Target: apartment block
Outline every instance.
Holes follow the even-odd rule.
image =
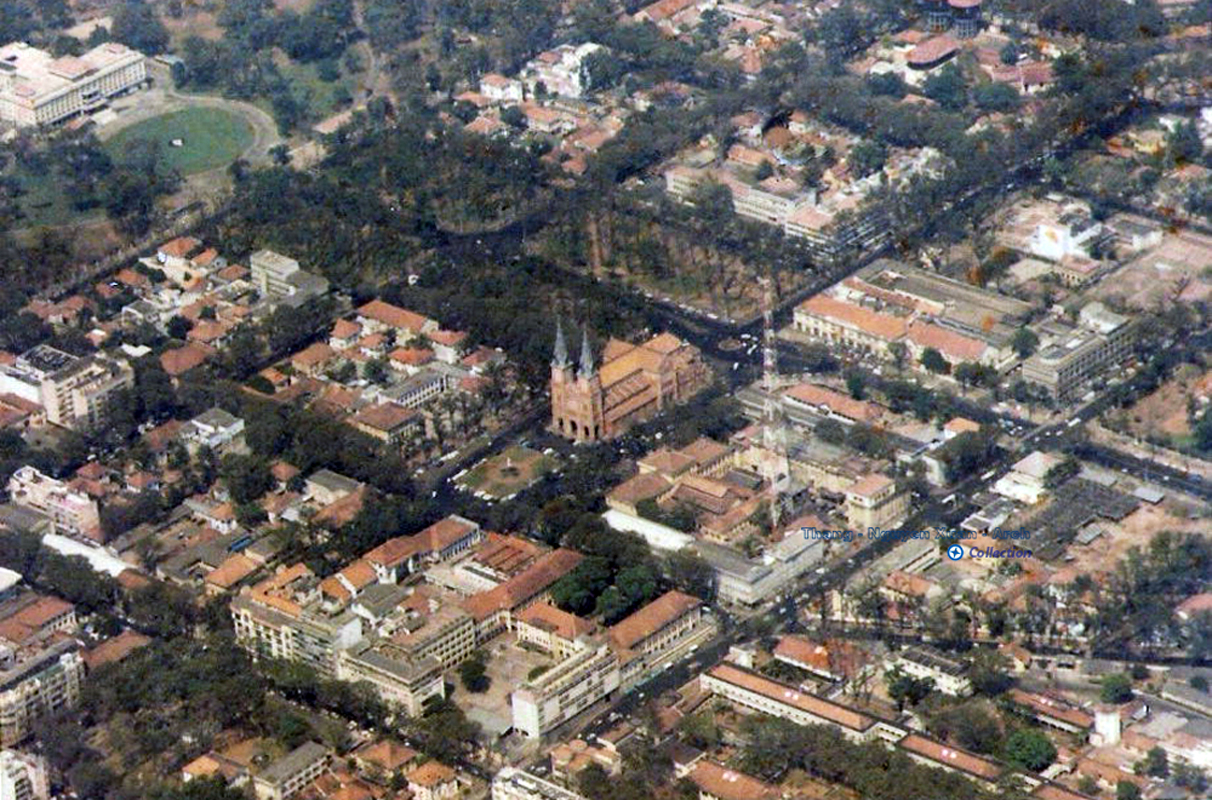
[[[322,593],[319,579],[303,563],[282,568],[274,575],[251,588],[246,588],[232,600],[231,608],[237,641],[256,658],[262,656],[306,663],[321,674],[332,677],[337,671],[339,653],[359,643],[363,634],[362,620],[349,609],[343,599]]]
[[[62,600],[27,592],[0,605],[0,746],[10,746],[25,739],[37,719],[78,704],[85,665],[77,641],[71,637],[76,625],[73,605]]]
[[[47,800],[49,796],[49,786],[45,759],[38,755],[12,750],[2,750],[0,754],[0,798],[7,800]]]
[[[23,42],[13,42],[0,49],[0,120],[24,127],[54,124],[81,113],[89,113],[103,107],[110,98],[128,92],[148,79],[144,54],[117,42],[104,43],[81,55],[55,57],[50,53]]]
[[[79,358],[46,345],[38,345],[18,356],[13,364],[0,367],[0,394],[7,393],[43,407],[49,423],[76,430],[92,430],[104,422],[115,393],[133,386],[134,372],[127,361],[100,355]]]
[[[73,489],[63,482],[43,474],[34,467],[27,465],[20,468],[10,477],[7,488],[12,504],[36,510],[48,517],[55,532],[75,537],[99,542],[103,539],[97,503],[87,493]]]
[[[365,639],[338,655],[337,677],[350,682],[365,681],[373,686],[381,699],[409,716],[418,716],[423,712],[424,704],[430,697],[443,698],[445,689],[441,662],[432,656],[414,657],[407,650],[390,639]]]

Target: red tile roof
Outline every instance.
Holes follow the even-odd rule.
[[[213,348],[194,342],[190,342],[181,347],[167,350],[162,353],[160,357],[161,366],[170,377],[177,377],[199,366],[211,357],[215,352]]]
[[[867,715],[788,685],[762,676],[730,664],[722,663],[712,668],[708,673],[712,677],[758,694],[776,702],[789,705],[799,710],[855,731],[865,731],[874,724],[875,720]]]
[[[944,766],[959,770],[989,781],[995,780],[1003,770],[994,762],[965,750],[943,744],[918,734],[909,734],[898,743],[898,747],[921,756],[929,760]]]
[[[359,316],[372,319],[390,327],[410,331],[414,333],[421,333],[424,327],[431,320],[421,315],[377,299],[365,304],[357,309]]]
[[[652,635],[702,605],[702,600],[675,590],[668,592],[649,603],[610,628],[610,637],[615,646],[621,649],[632,649]]]
[[[958,43],[948,35],[941,35],[921,42],[907,55],[907,62],[911,65],[926,65],[931,64],[954,53],[958,48]]]

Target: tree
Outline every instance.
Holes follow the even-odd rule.
[[[469,691],[475,693],[483,693],[490,687],[490,681],[486,672],[486,660],[483,652],[478,650],[458,666],[461,683]]]
[[[168,335],[172,338],[180,340],[184,340],[189,331],[193,328],[193,323],[186,318],[179,315],[175,315],[168,321],[167,328]]]
[[[948,372],[949,366],[947,362],[939,351],[932,347],[927,347],[923,351],[919,360],[920,364],[929,371],[936,374],[944,374]]]
[[[1141,790],[1135,783],[1125,780],[1119,780],[1116,785],[1116,800],[1141,800],[1142,796]]]
[[[848,158],[848,164],[855,172],[856,177],[861,178],[869,175],[882,169],[887,161],[888,155],[887,148],[881,140],[863,140],[852,149]]]
[[[553,604],[562,609],[581,616],[585,616],[592,612],[599,596],[610,584],[613,578],[608,561],[600,556],[589,556],[581,561],[573,570],[556,581],[551,590],[551,597]]]
[[[846,440],[846,429],[844,425],[837,420],[825,418],[821,420],[814,429],[815,435],[823,441],[832,444],[843,444]]]
[[[111,33],[114,39],[148,55],[154,55],[164,52],[170,40],[169,33],[157,16],[154,9],[142,0],[128,0],[114,13]]]
[[[1024,327],[1020,327],[1015,332],[1012,337],[1010,344],[1020,358],[1025,359],[1031,356],[1035,351],[1039,343],[1039,337],[1031,329]]]
[[[1190,678],[1189,683],[1190,686],[1198,691],[1205,692],[1205,693],[1209,691],[1209,681],[1204,675],[1195,675]]]
[[[1167,753],[1159,746],[1155,746],[1146,753],[1143,767],[1144,773],[1151,777],[1162,778],[1166,778],[1170,772]]]
[[[715,576],[714,569],[702,558],[687,549],[683,549],[674,552],[667,558],[665,563],[670,582],[679,590],[710,603],[714,596]]]
[[[974,102],[981,110],[989,112],[1011,112],[1018,107],[1020,98],[1018,92],[1012,87],[1006,84],[998,82],[989,82],[977,86],[972,93]]]
[[[852,398],[859,400],[863,400],[866,394],[865,389],[865,379],[863,374],[856,370],[848,372],[846,379],[847,389]]]
[[[889,72],[878,74],[869,74],[866,79],[867,88],[875,95],[884,95],[899,100],[905,97],[908,92],[907,84],[897,73]]]
[[[1046,768],[1055,761],[1057,754],[1056,748],[1044,733],[1030,729],[1020,729],[1011,734],[1006,741],[1004,755],[1007,761],[1032,771],[1039,772]]]
[[[1054,490],[1081,472],[1081,462],[1071,454],[1067,454],[1060,463],[1048,469],[1044,477],[1045,489]]]
[[[949,709],[942,714],[938,722],[943,730],[937,731],[946,738],[952,738],[961,746],[979,753],[988,754],[995,753],[1002,743],[1003,735],[1001,728],[996,719],[984,710],[979,704],[970,703]]]
[[[968,99],[967,86],[963,75],[957,66],[952,63],[933,73],[923,84],[923,93],[946,109],[954,111],[963,109],[967,105]]]
[[[387,383],[389,376],[389,369],[385,359],[381,358],[376,358],[366,362],[364,373],[367,380],[373,383],[381,385]]]
[[[1121,673],[1115,673],[1102,677],[1100,691],[1101,702],[1113,704],[1120,704],[1130,701],[1134,696],[1131,679],[1128,675]]]
[[[1193,122],[1185,122],[1176,126],[1169,136],[1168,146],[1170,154],[1178,164],[1189,163],[1199,163],[1202,159],[1204,149],[1202,139]]]
[[[1021,55],[1021,51],[1017,43],[1012,41],[1004,45],[999,52],[999,59],[1001,63],[1008,66],[1012,66],[1018,63]]]
[[[233,453],[224,457],[220,466],[219,474],[224,481],[232,498],[237,505],[249,504],[262,496],[274,486],[274,480],[265,461],[257,456],[237,454]]]
[[[908,353],[908,346],[903,342],[895,341],[888,344],[889,355],[893,358],[893,366],[898,372],[903,369],[907,359]]]
[[[773,176],[774,174],[774,169],[769,160],[763,160],[756,170],[754,176],[757,181],[763,181]]]
[[[993,649],[979,649],[973,655],[969,672],[969,677],[975,690],[984,695],[992,697],[1002,694],[1009,689],[1013,682],[1009,672],[1009,659],[1003,654]]]
[[[627,65],[614,53],[604,49],[593,52],[584,58],[582,68],[586,85],[590,91],[601,91],[613,88],[627,74]]]
[[[889,697],[896,702],[898,710],[903,710],[905,705],[915,706],[931,694],[934,689],[934,681],[929,678],[915,678],[899,669],[893,669],[886,674],[885,678]]]

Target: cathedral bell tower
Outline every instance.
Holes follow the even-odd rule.
[[[574,368],[571,361],[561,324],[557,320],[557,326],[550,385],[552,412],[551,430],[575,441],[597,441],[605,436],[601,380],[594,360],[587,333],[583,333],[582,348],[579,366]]]

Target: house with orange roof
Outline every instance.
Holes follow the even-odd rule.
[[[397,445],[414,432],[424,430],[424,419],[416,409],[408,408],[391,403],[371,405],[362,409],[349,418],[348,423],[358,430],[388,445]]]
[[[798,635],[783,635],[771,654],[778,660],[830,681],[841,681],[853,678],[866,669],[870,659],[864,651],[843,640],[817,642]]]
[[[207,595],[214,596],[230,591],[235,585],[254,573],[260,567],[257,563],[247,556],[240,553],[234,553],[215,569],[208,573],[203,580],[204,588]]]
[[[449,800],[459,793],[457,774],[452,768],[438,761],[429,761],[406,773],[408,788],[415,800]]]
[[[366,333],[394,330],[403,342],[422,334],[428,334],[438,329],[438,322],[411,311],[377,299],[360,306],[356,311],[357,321]]]
[[[859,400],[826,387],[809,383],[800,383],[785,391],[784,396],[791,405],[802,407],[848,424],[862,423],[870,425],[879,421],[884,412],[877,404],[867,401]]]
[[[190,342],[180,347],[167,349],[160,355],[160,364],[165,373],[174,379],[200,366],[215,355],[216,351],[211,347],[195,342]]]
[[[366,773],[378,776],[392,776],[408,766],[421,755],[416,750],[394,739],[384,738],[368,743],[354,750],[351,757],[355,765]]]

